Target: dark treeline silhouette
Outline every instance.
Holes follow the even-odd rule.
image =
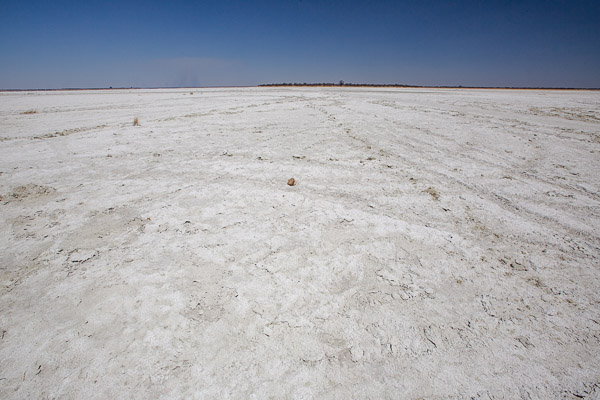
[[[495,86],[465,86],[461,85],[453,86],[431,86],[402,84],[377,84],[355,83],[349,83],[342,81],[338,83],[271,83],[257,85],[261,87],[338,87],[342,86],[351,87],[357,87],[408,88],[425,88],[468,89],[519,89],[542,90],[546,89],[557,90],[600,90],[599,88],[586,88],[564,87],[543,87]]]
[[[414,85],[394,84],[369,84],[347,83],[343,81],[338,82],[340,83],[277,83],[261,84],[258,86],[307,86],[314,87],[312,86],[323,87],[345,86],[364,87],[419,87]]]

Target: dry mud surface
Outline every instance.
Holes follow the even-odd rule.
[[[145,90],[0,93],[0,398],[123,399],[175,398],[476,399],[599,399],[600,390],[600,92],[327,88],[251,88],[241,89]]]

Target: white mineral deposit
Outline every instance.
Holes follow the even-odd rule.
[[[186,398],[209,399],[364,399],[368,398],[491,399],[599,398],[600,388],[600,91],[338,88],[271,88],[2,92],[0,100],[0,399],[133,399]]]

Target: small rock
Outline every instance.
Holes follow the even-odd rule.
[[[290,178],[289,180],[288,178],[287,184],[290,186],[295,186],[296,183],[294,178]]]

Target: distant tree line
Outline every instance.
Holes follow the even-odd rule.
[[[343,81],[339,81],[339,83],[291,83],[277,83],[261,84],[258,86],[290,86],[325,87],[345,86],[360,87],[418,87],[414,85],[396,84],[376,84],[354,83],[348,83]]]
[[[257,86],[270,87],[280,86],[287,87],[337,87],[341,86],[356,87],[375,87],[408,88],[429,88],[433,89],[437,88],[456,89],[518,89],[541,90],[593,90],[595,91],[600,90],[600,88],[581,88],[559,87],[518,87],[496,86],[464,86],[460,85],[454,86],[427,86],[419,85],[397,84],[378,84],[356,83],[349,83],[342,81],[338,83],[275,83],[261,84]]]

